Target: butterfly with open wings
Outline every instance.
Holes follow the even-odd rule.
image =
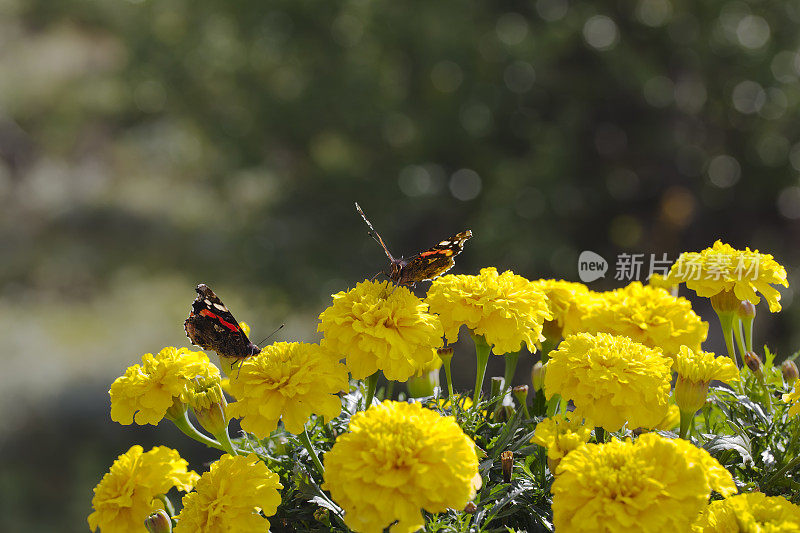
[[[412,285],[420,281],[432,280],[450,270],[455,264],[454,258],[463,251],[464,243],[472,236],[472,232],[468,230],[456,234],[448,239],[442,241],[428,250],[421,252],[407,259],[401,258],[397,259],[393,257],[380,236],[376,231],[357,203],[355,205],[357,210],[369,228],[369,233],[381,246],[390,262],[389,272],[384,272],[395,285]]]

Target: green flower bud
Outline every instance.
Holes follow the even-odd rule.
[[[149,533],[172,533],[172,523],[168,514],[163,510],[158,510],[149,515],[144,522],[145,527]]]
[[[781,365],[781,370],[785,381],[790,386],[800,377],[800,373],[797,366],[794,361],[790,360],[785,360]]]

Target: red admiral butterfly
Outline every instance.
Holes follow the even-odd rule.
[[[185,321],[184,326],[186,333],[192,344],[215,351],[218,355],[224,358],[232,358],[239,362],[250,356],[257,355],[261,350],[256,344],[252,343],[228,309],[208,286],[201,283],[196,288],[198,295],[192,304],[192,308],[189,316]]]
[[[369,233],[381,246],[390,262],[390,269],[388,273],[384,272],[396,285],[412,285],[417,282],[422,281],[432,280],[451,269],[455,264],[454,258],[463,251],[464,242],[473,236],[471,230],[460,232],[446,240],[442,241],[428,250],[417,254],[407,259],[395,259],[389,251],[379,234],[375,231],[371,223],[366,217],[357,202],[355,207],[371,231]]]

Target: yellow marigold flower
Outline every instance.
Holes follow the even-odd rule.
[[[565,401],[572,400],[576,407],[573,415],[577,418],[585,418],[609,431],[618,431],[627,420],[629,427],[652,427],[660,422],[666,414],[670,390],[672,360],[662,354],[661,349],[648,347],[625,337],[601,333],[595,335],[580,333],[566,338],[551,355],[545,367],[544,390],[548,399],[555,394],[560,394]]]
[[[782,396],[782,400],[787,403],[791,404],[788,414],[789,417],[796,415],[800,413],[800,381],[795,383],[792,393],[785,394]]]
[[[573,416],[572,418],[566,418],[557,415],[543,420],[537,424],[534,435],[530,442],[537,444],[546,448],[548,458],[552,460],[558,460],[581,445],[589,441],[592,428]]]
[[[686,346],[682,346],[676,358],[674,367],[678,375],[674,393],[675,400],[680,409],[688,413],[694,413],[702,407],[706,400],[709,385],[712,380],[717,380],[730,383],[739,380],[739,372],[734,362],[728,357],[716,357],[714,353],[692,350]]]
[[[289,432],[296,434],[302,433],[306,422],[312,413],[322,415],[327,421],[341,413],[341,402],[336,393],[349,389],[346,367],[339,362],[337,356],[317,344],[277,342],[263,349],[261,353],[244,361],[240,373],[233,375],[230,384],[232,395],[238,400],[228,405],[228,414],[233,417],[240,417],[242,428],[264,439],[277,427],[278,420],[282,418],[284,425]]]
[[[94,511],[88,518],[89,527],[93,532],[99,527],[102,532],[131,533],[140,533],[144,527],[143,523],[150,513],[161,505],[159,500],[154,500],[158,495],[167,493],[173,486],[183,491],[189,491],[200,476],[195,473],[187,470],[188,463],[182,459],[177,451],[163,446],[155,447],[144,454],[141,446],[135,445],[115,460],[110,469],[95,488],[92,503]]]
[[[218,368],[214,366],[203,352],[193,352],[186,348],[165,347],[156,355],[148,353],[142,356],[142,365],[137,364],[128,368],[123,376],[118,377],[112,384],[109,391],[111,399],[111,419],[125,426],[134,422],[138,424],[158,424],[173,404],[173,399],[181,397],[189,380],[197,376],[204,378],[219,378],[220,373]]]
[[[791,533],[800,531],[800,507],[791,503],[782,496],[767,497],[762,492],[736,495],[723,500],[712,502],[705,510],[693,527],[694,533],[721,533],[736,532],[761,533]]]
[[[269,470],[254,453],[247,456],[231,456],[226,454],[210,466],[210,470],[202,475],[196,484],[195,491],[187,494],[183,499],[183,508],[177,518],[178,523],[174,530],[175,533],[215,533],[262,532],[269,531],[270,523],[264,516],[274,515],[281,500],[279,490],[283,488],[279,481],[278,475]]]
[[[664,438],[652,432],[641,436],[635,443],[629,441],[614,441],[604,444],[586,444],[572,451],[560,461],[552,488],[554,525],[558,533],[640,531],[644,532],[687,531],[707,502],[712,489],[728,494],[736,491],[729,473],[727,482],[721,483],[716,474],[709,475],[709,465],[716,462],[707,452],[679,439],[673,440]]]
[[[581,283],[550,279],[540,279],[533,282],[534,286],[546,296],[550,313],[553,318],[548,322],[553,324],[556,331],[561,331],[563,336],[582,331],[581,326],[583,314],[582,304],[593,294],[585,285]],[[544,329],[548,329],[546,324]]]
[[[420,508],[436,514],[449,508],[462,509],[479,488],[478,461],[474,444],[463,432],[453,417],[443,417],[417,403],[409,404],[387,400],[353,416],[349,432],[338,437],[332,449],[324,456],[325,480],[323,487],[345,511],[344,521],[352,530],[363,533],[380,533],[396,520],[391,530],[396,533],[411,533],[424,524]]]
[[[643,286],[640,282],[636,281],[623,288],[607,292],[599,293],[585,309],[582,323],[583,331],[591,333],[601,332],[625,336],[653,348],[661,348],[665,353],[673,358],[683,344],[699,351],[702,342],[706,340],[709,324],[705,322],[692,310],[690,302],[685,298],[673,296],[664,289],[651,286]]]
[[[355,289],[333,295],[333,304],[320,314],[318,330],[324,333],[323,346],[338,354],[346,355],[346,366],[355,379],[364,379],[380,369],[389,380],[404,381],[413,375],[419,375],[435,361],[437,348],[442,347],[442,327],[438,317],[428,312],[428,306],[405,287],[394,286],[387,282],[365,281],[357,284]]]
[[[678,284],[685,282],[687,287],[703,297],[711,297],[725,291],[733,291],[737,299],[758,304],[761,298],[755,292],[759,292],[766,298],[771,312],[781,311],[780,294],[772,285],[780,285],[788,287],[786,269],[774,260],[773,256],[746,248],[743,252],[717,240],[711,248],[707,248],[699,252],[683,252],[672,267],[666,281]]]
[[[459,327],[464,323],[474,334],[484,336],[488,344],[493,346],[492,352],[498,355],[519,351],[524,341],[530,351],[534,353],[537,344],[544,340],[542,333],[543,323],[553,318],[549,310],[547,300],[534,283],[510,271],[499,274],[494,267],[482,269],[479,275],[446,275],[434,280],[428,292],[426,300],[431,310],[440,316],[448,342],[457,341]]]

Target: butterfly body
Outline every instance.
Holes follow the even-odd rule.
[[[370,234],[381,246],[390,262],[389,271],[385,272],[391,281],[397,285],[412,285],[420,281],[432,280],[450,270],[455,264],[455,257],[463,251],[464,242],[472,237],[472,232],[468,230],[458,233],[448,239],[441,241],[436,245],[407,259],[397,259],[391,254],[380,236],[366,217],[357,202],[356,208],[370,230]]]
[[[200,283],[196,288],[198,295],[192,304],[192,308],[189,316],[185,321],[184,326],[187,336],[193,344],[208,350],[214,350],[220,357],[233,359],[240,361],[248,357],[260,353],[260,348],[251,341],[228,309],[208,286]]]

